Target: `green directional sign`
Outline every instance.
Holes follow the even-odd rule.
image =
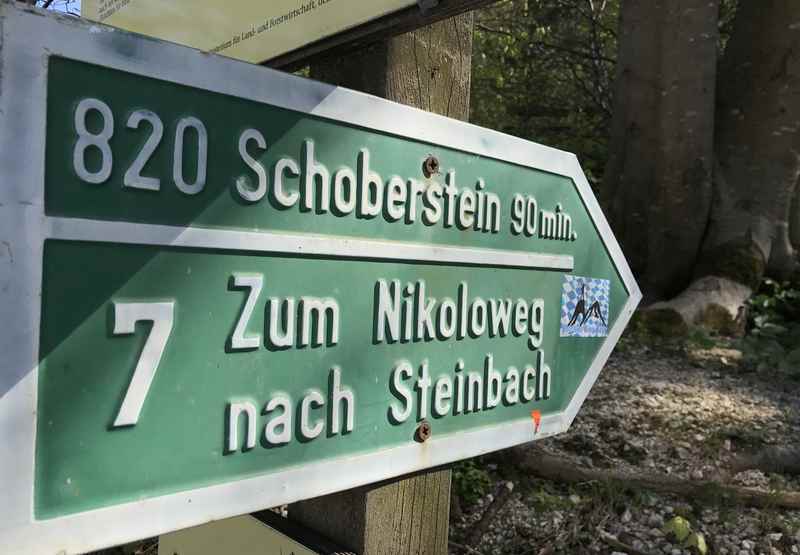
[[[574,155],[353,92],[100,27],[46,17],[0,3],[0,315],[6,327],[0,339],[0,492],[0,534],[12,553],[80,552],[361,485],[560,433],[568,428],[641,296]]]

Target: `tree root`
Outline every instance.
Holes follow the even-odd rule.
[[[743,455],[733,460],[730,466],[730,473],[735,474],[746,470],[757,469],[767,473],[777,473],[797,476],[800,475],[800,448],[796,448],[770,447],[756,453],[747,455]]]
[[[597,469],[583,467],[566,458],[554,456],[536,450],[512,450],[510,457],[519,469],[548,480],[566,483],[594,482],[617,483],[621,488],[643,490],[692,498],[698,498],[710,503],[741,505],[762,508],[800,509],[800,492],[766,492],[755,489],[723,484],[716,481],[697,481],[685,479]]]
[[[637,324],[643,331],[660,336],[685,336],[691,326],[700,326],[710,330],[728,335],[737,335],[743,333],[745,321],[744,305],[753,292],[750,287],[722,277],[707,276],[693,282],[685,291],[670,301],[655,303],[640,311]]]
[[[451,540],[449,540],[448,543],[451,547],[458,549],[465,553],[472,555],[483,555],[481,552],[467,545],[458,543]]]
[[[508,501],[513,490],[514,486],[512,482],[503,482],[496,489],[493,500],[486,509],[478,522],[473,525],[466,538],[467,545],[477,545],[485,533],[488,527],[497,514]]]

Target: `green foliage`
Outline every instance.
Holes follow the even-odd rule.
[[[530,505],[539,511],[544,512],[556,510],[562,510],[570,508],[571,504],[567,498],[561,495],[554,494],[548,491],[544,488],[541,487],[531,494],[529,500]]]
[[[593,508],[599,511],[606,511],[610,509],[615,512],[620,513],[633,504],[641,504],[642,500],[636,498],[641,492],[632,491],[627,488],[625,483],[614,480],[604,480],[590,483],[590,493],[586,496]]]
[[[748,335],[740,342],[745,363],[758,370],[778,370],[800,378],[800,290],[787,283],[779,283],[770,279],[765,279],[758,292],[748,302]]]
[[[670,520],[664,525],[663,530],[664,534],[678,542],[683,542],[688,538],[692,531],[691,523],[686,519],[680,516],[676,516]]]
[[[687,547],[692,553],[696,553],[699,555],[706,555],[708,552],[708,547],[705,538],[703,534],[699,532],[693,532],[683,546]]]
[[[473,458],[456,463],[453,467],[452,478],[453,488],[460,499],[468,506],[474,504],[489,491],[492,482],[488,472],[481,467]]]
[[[690,522],[685,517],[677,516],[670,520],[664,525],[663,530],[664,534],[674,542],[680,544],[682,547],[700,555],[707,555],[708,548],[703,534],[694,531]]]
[[[607,155],[608,129],[610,124],[616,53],[616,32],[620,0],[505,0],[476,13],[471,110],[471,121],[480,125],[578,154],[590,180],[596,182],[602,175]]]
[[[719,52],[722,54],[733,31],[733,27],[738,7],[738,0],[721,0],[720,4],[719,21],[719,31],[720,35],[719,40]]]
[[[637,310],[629,325],[632,333],[641,340],[651,342],[656,342],[685,339],[690,334],[690,329],[678,312],[671,308]]]
[[[602,177],[608,154],[609,131],[612,117],[618,45],[618,29],[621,0],[502,0],[476,12],[471,100],[471,121],[479,125],[575,153],[579,156],[590,182],[596,186]],[[722,54],[733,29],[738,0],[720,0],[719,50]]]
[[[787,283],[779,283],[770,279],[765,279],[758,292],[749,300],[749,324],[753,334],[767,335],[775,337],[784,334],[792,324],[797,324],[800,319],[800,290]]]
[[[689,333],[686,339],[688,348],[699,349],[711,349],[722,344],[719,337],[710,333],[707,329],[700,327],[694,326],[689,329]]]

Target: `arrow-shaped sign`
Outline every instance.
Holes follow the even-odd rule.
[[[78,21],[49,17],[2,2],[0,12],[0,318],[6,325],[0,337],[0,535],[5,553],[77,553],[374,482],[564,432],[569,427],[640,298],[639,290],[574,155],[361,94]]]

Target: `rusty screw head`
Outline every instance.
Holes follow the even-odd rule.
[[[418,426],[416,430],[415,437],[417,441],[421,443],[427,441],[431,437],[432,433],[432,429],[430,424],[427,420],[423,420]]]
[[[433,155],[429,155],[423,163],[422,170],[426,178],[430,178],[431,176],[439,173],[440,164],[437,158]]]

